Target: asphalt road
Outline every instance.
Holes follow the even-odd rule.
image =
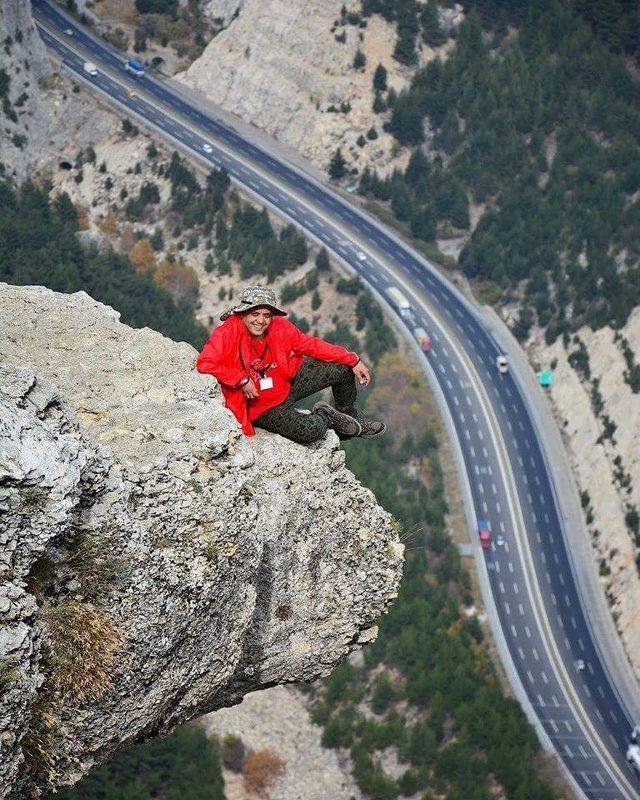
[[[576,791],[596,800],[640,797],[638,780],[623,758],[633,724],[597,646],[579,598],[566,549],[566,537],[539,442],[518,382],[511,373],[500,375],[494,362],[501,350],[474,309],[433,267],[379,224],[307,174],[263,149],[183,96],[167,82],[147,75],[137,81],[123,72],[123,58],[44,0],[33,0],[41,37],[83,81],[178,145],[217,167],[223,167],[247,190],[288,217],[348,264],[377,294],[389,303],[388,286],[399,286],[412,301],[413,320],[405,324],[408,336],[414,325],[422,325],[432,336],[432,350],[424,355],[432,380],[436,380],[465,474],[464,479],[475,517],[489,520],[494,542],[484,558],[495,611],[512,662],[506,665],[515,690],[530,714],[534,714],[542,740],[551,743],[571,776]],[[82,71],[85,59],[96,62],[100,73],[93,78]],[[495,544],[498,533],[505,539],[502,547]],[[576,661],[584,660],[585,670],[577,670]]]

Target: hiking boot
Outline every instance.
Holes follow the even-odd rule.
[[[333,429],[339,437],[351,438],[359,436],[362,431],[362,427],[360,423],[350,415],[338,411],[326,402],[320,401],[313,406],[312,412],[322,417],[327,423],[328,428]]]
[[[359,438],[373,438],[383,434],[386,430],[387,427],[385,423],[381,421],[366,419],[360,419],[359,421],[362,429]]]

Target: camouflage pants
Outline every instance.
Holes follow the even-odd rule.
[[[273,432],[298,443],[307,444],[323,438],[327,430],[327,424],[324,418],[317,414],[309,414],[303,413],[294,407],[295,403],[328,387],[332,388],[335,407],[340,411],[352,414],[357,396],[355,377],[351,367],[337,363],[330,363],[306,357],[292,383],[290,394],[283,403],[262,413],[253,423],[257,427]]]

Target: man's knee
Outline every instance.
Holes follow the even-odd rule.
[[[355,380],[355,375],[354,375],[352,367],[344,364],[335,364],[337,377],[339,382],[342,382],[346,380]]]
[[[326,421],[318,415],[314,414],[301,414],[297,411],[301,418],[296,425],[292,426],[290,431],[287,435],[287,437],[299,444],[310,444],[324,438],[328,428]]]

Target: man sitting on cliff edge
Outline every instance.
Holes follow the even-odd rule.
[[[215,328],[197,359],[198,372],[212,374],[219,382],[227,407],[233,412],[247,437],[254,435],[254,426],[276,433],[301,444],[308,444],[322,439],[330,427],[343,439],[358,437],[369,438],[382,434],[387,429],[383,422],[361,418],[355,407],[357,397],[356,378],[363,387],[371,383],[370,371],[356,353],[304,333],[286,318],[286,312],[277,306],[275,291],[261,286],[250,286],[243,291],[239,304],[229,309],[221,316],[222,324]],[[332,388],[336,409],[324,402],[316,402],[310,415],[300,412],[293,404],[327,387]]]

